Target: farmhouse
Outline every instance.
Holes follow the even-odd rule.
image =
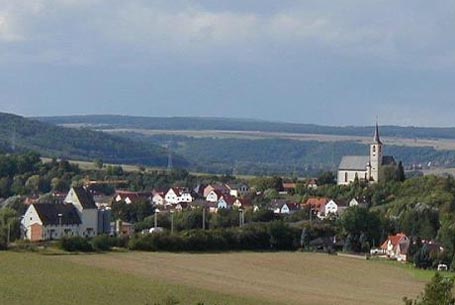
[[[382,166],[391,165],[395,165],[395,159],[391,156],[383,156],[383,144],[380,139],[378,123],[376,125],[373,141],[370,145],[370,154],[367,156],[344,156],[341,161],[338,169],[337,182],[340,185],[347,185],[353,182],[357,179],[375,183],[379,182],[379,173]]]
[[[34,203],[29,206],[22,220],[22,226],[25,238],[31,241],[49,240],[61,238],[63,236],[74,236],[79,235],[79,227],[81,223],[81,220],[75,206],[59,203]]]
[[[401,261],[405,262],[407,259],[407,253],[410,245],[410,241],[408,237],[403,233],[397,233],[399,234],[389,236],[387,240],[380,246],[385,252],[388,258],[392,259],[396,259],[397,261]]]
[[[70,190],[63,203],[35,203],[30,205],[25,213],[21,222],[21,226],[24,233],[24,237],[32,241],[58,239],[64,236],[76,236],[93,237],[100,233],[104,233],[109,232],[110,214],[110,210],[104,209],[98,209],[90,192],[86,189],[82,187],[75,187]]]

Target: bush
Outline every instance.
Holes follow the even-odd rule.
[[[76,251],[85,252],[89,252],[93,251],[93,248],[89,241],[85,238],[76,236],[77,237],[66,237],[61,239],[59,243],[60,248],[66,251],[71,252],[78,252]]]
[[[210,230],[193,230],[172,234],[168,232],[157,233],[141,235],[137,235],[129,241],[128,247],[132,250],[153,251],[216,251],[239,250],[268,250],[272,249],[283,250],[294,250],[298,248],[299,235],[299,231],[291,228],[282,222],[277,222],[272,225],[259,224],[247,226],[243,228],[237,228]]]
[[[116,241],[112,236],[112,238],[105,234],[103,234],[95,237],[91,240],[91,244],[92,248],[96,251],[107,251],[111,250],[112,246],[114,246]]]

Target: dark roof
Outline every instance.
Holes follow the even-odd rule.
[[[396,162],[393,156],[383,156],[382,163],[382,165],[396,165]]]
[[[380,141],[380,137],[378,123],[376,123],[374,135],[374,143],[378,144],[382,144],[381,139]]]
[[[81,220],[79,216],[76,208],[72,204],[52,203],[38,203],[33,205],[39,216],[44,225],[56,225],[60,224],[71,225],[76,225],[81,224]],[[60,213],[61,217],[58,217]]]
[[[86,189],[82,187],[74,187],[73,189],[83,209],[97,209],[97,207],[93,198],[93,197],[90,192]]]
[[[365,171],[367,166],[369,163],[369,156],[344,156],[341,161],[339,166],[339,170],[354,170]]]

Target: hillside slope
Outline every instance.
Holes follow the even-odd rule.
[[[70,159],[85,160],[91,161],[98,158],[110,163],[127,164],[141,164],[153,166],[166,166],[167,162],[167,155],[163,148],[157,145],[132,140],[87,129],[76,129],[60,127],[15,115],[3,113],[0,113],[0,149],[4,152],[33,150],[38,152],[44,156],[51,157],[61,157]],[[173,158],[173,164],[177,166],[185,166],[189,163],[184,159],[175,155]]]
[[[279,132],[296,133],[338,135],[357,136],[372,136],[373,126],[346,126],[342,127],[280,122],[275,122],[247,119],[216,118],[194,117],[144,117],[112,115],[86,115],[82,116],[38,117],[35,119],[54,124],[75,124],[99,126],[104,129],[113,128],[126,128],[147,129],[170,130],[224,130],[247,131]],[[390,126],[381,126],[381,134],[388,137],[417,138],[426,138],[455,139],[455,128],[451,127],[438,128],[430,127],[412,127]]]

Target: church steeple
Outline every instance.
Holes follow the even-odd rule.
[[[376,120],[376,124],[374,132],[373,142],[370,146],[370,158],[371,172],[371,176],[370,176],[373,181],[378,182],[379,178],[380,167],[382,166],[383,158],[383,144],[380,139],[379,129],[377,121]]]
[[[380,139],[379,129],[377,121],[376,122],[376,123],[374,135],[374,143],[378,144],[382,144],[381,140]]]

